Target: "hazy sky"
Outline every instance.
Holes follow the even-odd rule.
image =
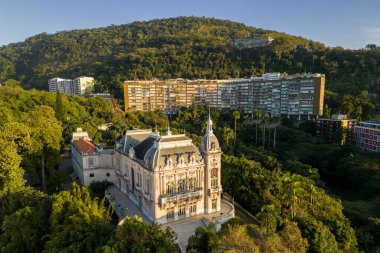
[[[93,28],[115,24],[124,24],[134,21],[140,21],[161,18],[183,16],[202,16],[233,20],[251,26],[284,32],[322,42],[329,46],[342,46],[346,48],[361,48],[370,43],[380,44],[380,0],[193,0],[142,0],[136,1],[122,0],[0,0],[0,45],[22,41],[29,37],[42,32],[54,33],[58,31],[85,28]]]

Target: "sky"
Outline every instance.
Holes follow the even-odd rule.
[[[126,24],[135,21],[144,21],[153,19],[183,16],[199,16],[212,17],[240,22],[250,26],[283,32],[321,42],[328,46],[341,46],[345,48],[355,49],[364,48],[366,44],[375,44],[380,45],[380,0],[141,0],[137,1],[125,0],[0,0],[0,46],[10,43],[23,41],[29,37],[43,32],[52,33],[65,30],[102,27],[110,25]]]

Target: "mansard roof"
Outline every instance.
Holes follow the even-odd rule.
[[[143,160],[144,160],[145,155],[149,149],[153,146],[153,144],[156,139],[155,137],[151,136],[150,136],[135,146],[134,147],[135,155],[138,159]]]
[[[160,167],[168,166],[168,162],[170,161],[171,166],[183,166],[190,163],[202,161],[202,157],[198,149],[192,143],[192,139],[183,134],[160,136],[155,134],[151,132],[149,136],[137,144],[133,146],[134,155],[133,159],[137,159],[139,163],[143,164],[148,170],[153,170]],[[128,149],[124,152],[129,152],[129,148]]]
[[[152,130],[150,129],[133,129],[135,130],[130,130],[126,131],[126,135],[124,137],[123,142],[124,150],[128,150],[131,147],[133,147],[137,145],[141,142],[145,140],[147,138],[152,134]]]

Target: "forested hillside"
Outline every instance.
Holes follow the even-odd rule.
[[[94,76],[99,82],[96,89],[111,92],[120,97],[122,80],[130,79],[173,78],[179,77],[188,78],[218,78],[243,77],[275,71],[291,73],[318,72],[327,74],[327,88],[337,93],[338,99],[333,92],[329,94],[329,107],[336,111],[342,110],[340,105],[344,94],[369,98],[376,102],[380,90],[377,79],[380,71],[380,50],[376,47],[360,50],[346,50],[340,47],[330,48],[320,43],[286,34],[250,27],[240,23],[212,18],[181,17],[132,23],[124,25],[113,25],[105,28],[65,31],[50,35],[45,33],[27,39],[23,42],[0,47],[0,83],[10,79],[21,81],[26,88],[36,87],[42,89],[47,89],[47,79],[57,76],[71,78],[81,75]],[[258,35],[270,35],[274,40],[269,46],[247,49],[232,48],[231,39]]]
[[[255,126],[251,124],[250,116],[238,111],[223,112],[214,108],[210,114],[214,122],[214,129],[223,150],[222,169],[223,190],[233,196],[235,200],[256,216],[257,224],[243,224],[234,220],[218,234],[212,227],[200,229],[190,241],[190,248],[197,252],[209,252],[240,248],[240,252],[357,252],[362,249],[374,253],[379,245],[380,176],[379,155],[363,153],[350,146],[319,144],[313,136],[307,132],[310,128],[302,125],[297,129],[285,119],[275,129],[267,127],[280,119],[271,119],[271,123]],[[112,220],[110,211],[101,200],[106,185],[102,182],[91,189],[101,198],[94,198],[90,190],[76,185],[66,191],[61,188],[68,176],[57,169],[61,159],[60,152],[63,146],[68,144],[75,127],[83,127],[96,142],[107,142],[111,145],[126,129],[139,128],[151,128],[157,125],[162,134],[168,126],[168,117],[159,112],[123,112],[101,98],[88,98],[72,96],[6,86],[0,88],[0,154],[0,252],[46,252],[61,252],[63,248],[75,252],[123,252],[124,248],[143,247],[149,252],[173,247],[172,237],[166,233],[159,233],[157,225],[146,226],[136,219],[128,220],[125,226],[117,228]],[[203,136],[208,112],[206,107],[181,108],[176,117],[172,118],[170,124],[173,133],[186,133],[198,147]],[[105,122],[112,122],[112,126],[105,132],[96,126]],[[26,186],[23,176],[26,171],[31,177],[29,184],[34,184],[34,188]],[[147,240],[153,243],[146,246]],[[24,229],[20,230],[20,223]]]

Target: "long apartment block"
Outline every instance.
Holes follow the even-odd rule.
[[[302,117],[319,116],[323,114],[323,103],[325,83],[325,76],[321,74],[281,75],[278,73],[268,73],[258,77],[252,77],[247,79],[199,80],[174,79],[166,80],[132,81],[125,81],[124,86],[124,90],[125,110],[131,110],[148,111],[161,110],[167,113],[174,113],[182,107],[188,107],[192,105],[207,105],[222,109],[242,109],[246,113],[254,113],[257,109],[267,113],[272,116],[281,115]]]

